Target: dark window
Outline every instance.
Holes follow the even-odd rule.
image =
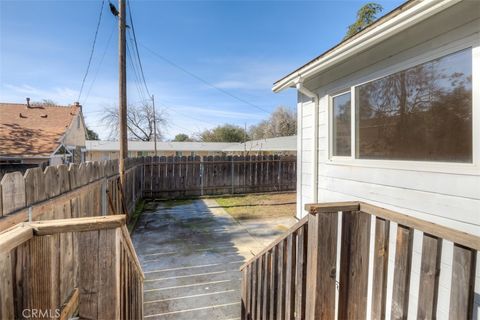
[[[454,162],[472,162],[472,58],[471,49],[466,49],[365,84],[356,88],[356,157],[364,159],[381,159]]]
[[[333,97],[332,99],[333,115],[333,156],[351,156],[351,96],[350,92]]]

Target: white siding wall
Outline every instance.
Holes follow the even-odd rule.
[[[313,202],[313,192],[312,183],[313,179],[312,175],[313,171],[312,155],[313,149],[313,127],[314,119],[313,115],[314,111],[314,102],[300,95],[299,94],[298,111],[299,119],[301,122],[299,125],[299,130],[302,129],[299,135],[300,142],[297,154],[298,158],[298,166],[297,185],[297,189],[302,191],[297,193],[297,216],[300,217],[304,211],[305,204]]]
[[[480,19],[466,21],[461,28],[453,29],[412,48],[406,49],[375,64],[315,89],[320,96],[318,129],[318,202],[327,202],[361,200],[419,218],[480,236],[480,169],[472,166],[466,170],[446,169],[438,170],[433,164],[432,167],[403,164],[397,168],[394,164],[384,165],[380,162],[365,163],[353,160],[344,162],[329,159],[329,94],[372,79],[401,66],[429,56],[468,43],[472,44],[474,57],[474,115],[474,133],[480,133],[480,86],[480,74],[478,68],[480,64]],[[304,204],[312,201],[312,168],[311,159],[313,130],[312,125],[313,103],[303,103],[303,113],[301,127],[301,159],[301,186],[298,197],[299,205],[298,218],[305,215]],[[440,281],[438,319],[448,319],[449,284],[451,280],[452,244],[444,241]],[[412,261],[412,276],[410,290],[411,298],[409,319],[415,319],[418,294],[418,276],[422,247],[422,233],[416,233]],[[480,313],[480,268],[477,263],[476,306],[475,319]],[[391,297],[393,273],[389,266],[387,293]],[[480,140],[477,136],[474,149],[480,150]],[[391,240],[393,246],[396,236],[393,226]],[[479,164],[478,151],[474,161]],[[389,263],[393,263],[393,252]]]

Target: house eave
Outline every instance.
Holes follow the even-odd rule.
[[[462,0],[425,0],[408,8],[381,24],[375,27],[367,29],[356,37],[337,46],[274,83],[272,91],[277,93],[287,88],[294,87],[299,80],[307,81],[314,76],[327,69],[359,53],[364,51],[414,25],[448,8]]]

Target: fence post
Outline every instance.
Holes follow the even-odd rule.
[[[205,195],[204,194],[204,166],[203,157],[201,157],[200,166],[200,174],[201,190],[201,196]]]
[[[282,175],[282,171],[281,173],[282,168],[281,163],[281,158],[282,160],[281,155],[278,159],[279,163],[278,174],[278,181],[279,187],[278,191],[281,191],[282,189],[282,180],[281,182]]]
[[[234,192],[234,158],[235,157],[231,156],[231,193],[233,196]]]

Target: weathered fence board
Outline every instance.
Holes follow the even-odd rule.
[[[145,171],[143,191],[146,198],[169,198],[186,197],[206,195],[253,193],[258,192],[290,191],[296,189],[296,157],[290,156],[249,156],[245,157],[231,156],[181,157],[146,157],[144,164]]]
[[[40,168],[29,168],[23,176],[18,172],[5,174],[0,184],[0,232],[21,222],[31,220],[44,220],[83,217],[89,216],[132,212],[138,200],[143,197],[143,190],[145,174],[143,157],[136,159],[128,159],[127,163],[125,191],[123,195],[119,188],[118,167],[118,160],[83,163],[79,165],[73,163],[68,167],[64,165],[46,167],[44,171]]]

